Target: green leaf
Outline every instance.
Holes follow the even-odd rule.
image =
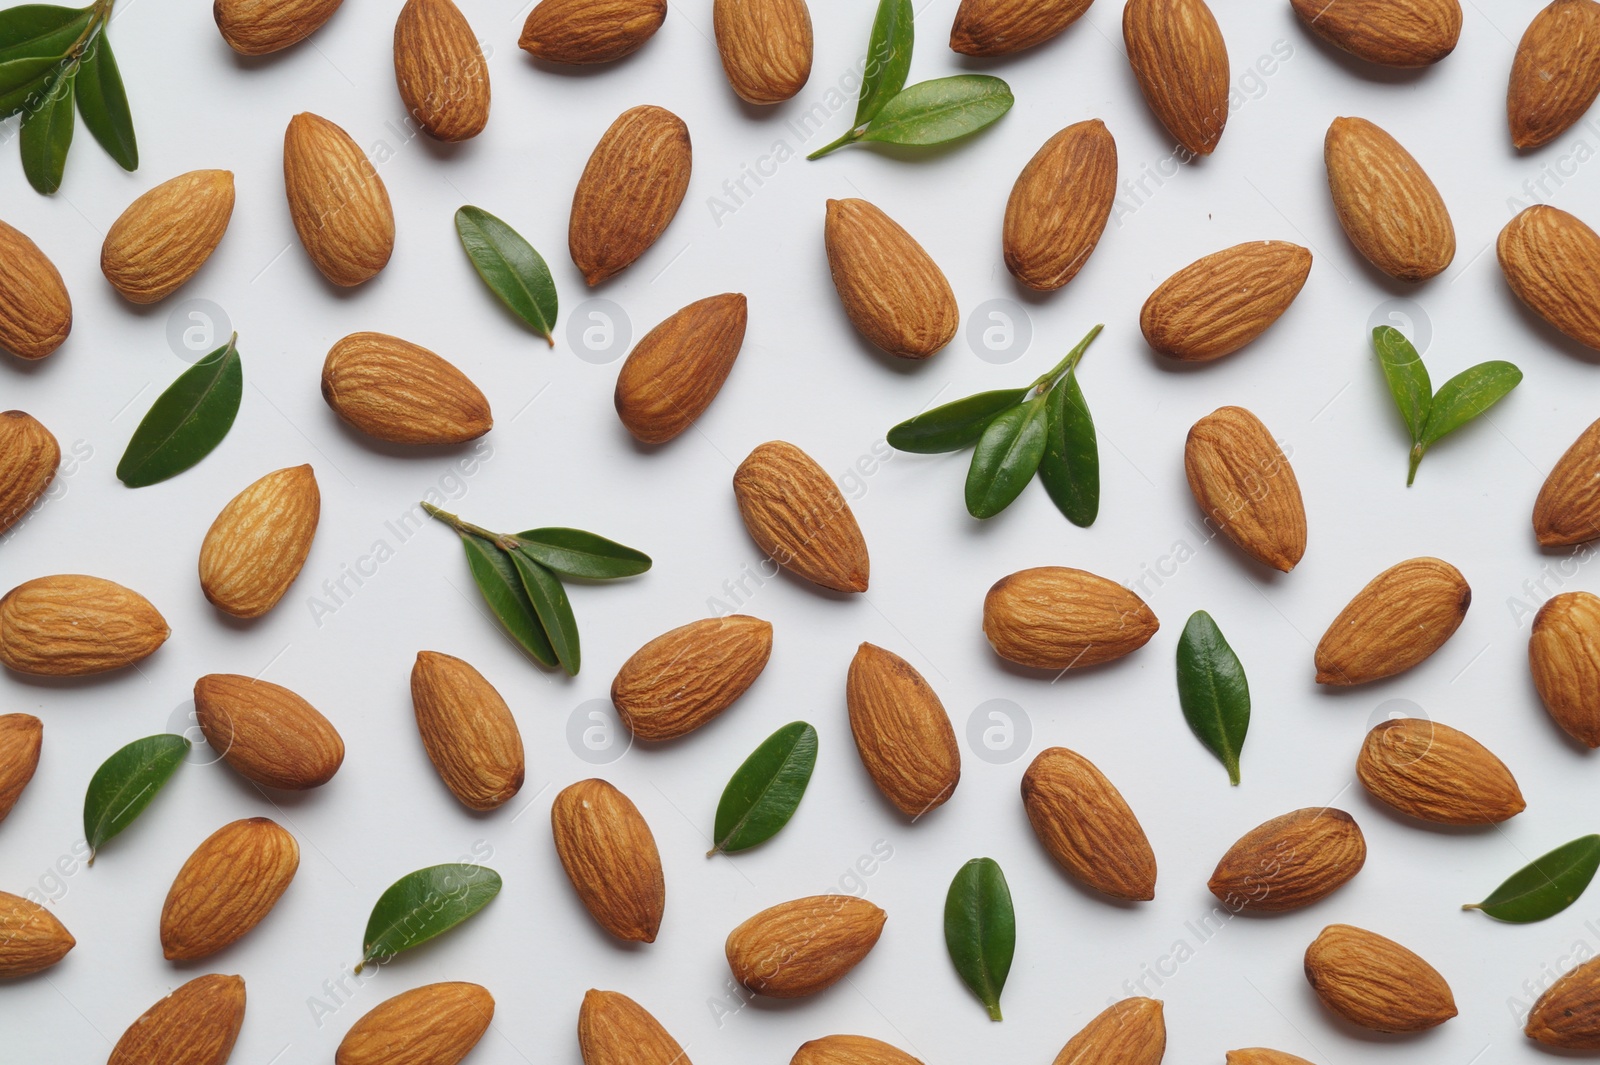
[[[1463,909],[1477,909],[1498,920],[1513,923],[1529,923],[1544,920],[1568,908],[1587,888],[1600,865],[1600,835],[1587,835],[1556,848],[1513,874],[1480,903],[1465,905]]]
[[[1196,736],[1223,763],[1234,786],[1240,782],[1239,757],[1247,734],[1250,717],[1250,698],[1247,680],[1241,663],[1209,614],[1198,610],[1190,617],[1180,638],[1177,653],[1177,680],[1180,701],[1185,718]]]
[[[1373,330],[1373,343],[1392,395],[1414,443],[1421,441],[1432,405],[1432,386],[1427,370],[1410,341],[1392,326],[1379,326]]]
[[[985,519],[1001,512],[1020,494],[1039,467],[1045,450],[1047,422],[1044,396],[1039,396],[996,417],[984,431],[976,446],[966,481],[965,496],[967,508],[974,517]]]
[[[236,333],[227,344],[211,353],[184,372],[158,397],[135,431],[115,472],[127,487],[136,488],[158,483],[191,468],[218,446],[233,424],[242,398],[243,378]]]
[[[950,886],[945,905],[944,926],[947,949],[958,973],[969,988],[985,1005],[992,1020],[1001,1021],[1000,996],[1013,960],[1016,933],[1014,911],[1008,886],[1000,866],[991,858],[977,858],[966,863],[958,872]]]
[[[810,724],[799,720],[777,730],[744,761],[726,785],[717,808],[714,827],[715,845],[706,855],[744,851],[772,837],[788,823],[802,799],[814,769],[818,748],[817,732]]]
[[[0,120],[6,119],[30,108],[36,96],[41,96],[46,86],[46,79],[41,77],[9,91],[0,91]]]
[[[32,110],[24,111],[19,140],[22,165],[30,185],[41,194],[52,194],[59,189],[74,130],[74,85],[78,64],[72,63],[63,67],[46,82],[39,100]]]
[[[587,531],[567,528],[551,527],[530,530],[514,534],[524,553],[558,574],[584,579],[605,580],[632,576],[648,571],[653,563],[648,555]]]
[[[885,103],[860,136],[861,140],[907,145],[932,145],[948,142],[971,134],[995,122],[1013,106],[1014,98],[1009,86],[1001,79],[987,75],[965,74],[922,82],[905,89]]]
[[[998,414],[1019,403],[1028,395],[1028,387],[979,393],[926,411],[893,427],[887,434],[887,443],[898,450],[914,453],[929,454],[960,450],[975,443]]]
[[[10,99],[19,89],[44,83],[51,80],[51,76],[61,68],[62,61],[59,56],[25,56],[0,61],[0,93]]]
[[[130,109],[117,63],[106,35],[103,30],[91,43],[81,62],[76,84],[76,102],[85,127],[100,145],[124,170],[133,171],[138,168],[138,148]]]
[[[0,63],[25,47],[34,54],[49,54],[60,58],[88,26],[92,18],[91,10],[40,4],[26,4],[0,11]],[[73,29],[60,46],[53,44],[69,26]]]
[[[191,747],[190,741],[181,735],[159,734],[134,741],[118,750],[97,769],[88,785],[83,812],[84,833],[90,850],[89,865],[93,863],[94,855],[103,844],[123,831],[141,814],[181,764]]]
[[[909,72],[914,42],[914,11],[911,0],[879,0],[870,36],[866,63],[854,126],[859,127],[877,115],[887,102],[902,90]]]
[[[576,620],[564,589],[556,575],[535,559],[521,551],[508,552],[522,584],[560,664],[569,675],[577,675],[580,665],[580,645]]]
[[[1506,395],[1522,381],[1523,374],[1515,365],[1504,361],[1489,361],[1468,368],[1446,382],[1433,398],[1430,414],[1420,442],[1426,448],[1444,436],[1477,417]]]
[[[421,869],[401,878],[385,891],[374,906],[364,934],[362,962],[355,969],[359,973],[366,964],[376,961],[381,963],[400,952],[418,945],[456,926],[482,909],[502,889],[501,877],[491,868],[463,863],[451,863]]]
[[[552,669],[558,665],[558,658],[530,600],[509,554],[490,542],[462,530],[461,535],[470,571],[487,605],[509,635],[532,659]]]
[[[1098,514],[1100,483],[1097,439],[1094,424],[1074,372],[1070,371],[1051,390],[1047,398],[1047,426],[1045,450],[1038,471],[1042,484],[1057,507],[1075,526],[1086,527],[1092,525]]]
[[[553,277],[544,259],[527,241],[501,219],[475,206],[463,206],[456,212],[455,223],[462,244],[481,279],[509,309],[553,345],[553,328],[558,314],[558,300]]]

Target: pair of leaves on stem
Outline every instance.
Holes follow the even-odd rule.
[[[455,217],[457,231],[463,247],[481,279],[509,310],[554,346],[553,331],[558,311],[558,300],[553,278],[545,260],[530,243],[502,220],[478,207],[468,205],[457,210]]]
[[[420,869],[401,878],[383,893],[373,908],[363,936],[362,959],[355,969],[358,974],[368,963],[384,964],[394,955],[425,942],[458,925],[478,912],[500,892],[503,883],[498,873],[487,867],[466,863],[449,863]]]
[[[804,795],[813,772],[818,751],[818,736],[812,725],[799,720],[777,730],[744,761],[725,787],[716,811],[714,827],[714,845],[706,856],[744,851],[771,838],[790,821]]]
[[[190,740],[175,734],[159,734],[134,741],[118,750],[100,766],[90,780],[84,801],[83,824],[89,851],[88,864],[92,865],[99,848],[129,826],[146,808],[183,762],[191,748]]]
[[[220,444],[232,427],[242,399],[242,366],[234,334],[227,344],[215,350],[184,372],[157,398],[136,429],[118,465],[116,475],[127,487],[138,488],[161,482],[193,467]]]
[[[1600,835],[1591,834],[1574,840],[1551,851],[1513,874],[1480,903],[1465,905],[1463,909],[1478,910],[1498,920],[1511,923],[1531,923],[1546,919],[1565,910],[1584,892],[1600,867]]]
[[[984,1004],[992,1020],[1001,1021],[1000,996],[1013,960],[1016,936],[1014,908],[1006,879],[998,863],[988,857],[969,860],[958,872],[948,891],[944,914],[944,927],[947,950],[961,979]]]
[[[1180,638],[1177,653],[1177,679],[1180,702],[1185,718],[1195,735],[1223,764],[1233,785],[1240,783],[1240,756],[1249,726],[1251,705],[1247,679],[1242,664],[1210,615],[1204,611],[1197,611],[1190,617]]]

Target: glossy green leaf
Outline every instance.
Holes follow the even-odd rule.
[[[510,310],[553,345],[553,328],[558,314],[558,300],[553,277],[543,257],[519,234],[499,218],[474,206],[463,206],[456,212],[455,221],[460,240],[480,278]]]
[[[911,0],[879,0],[871,32],[854,126],[859,127],[874,117],[888,101],[902,90],[909,72],[914,42],[914,11]]]
[[[562,668],[570,675],[578,674],[581,659],[579,637],[576,620],[562,584],[551,570],[521,551],[508,552],[530,601]]]
[[[140,815],[183,762],[191,746],[190,741],[181,735],[160,734],[133,741],[116,752],[101,765],[90,780],[84,803],[83,818],[84,833],[90,850],[89,865],[101,846],[124,830]]]
[[[998,414],[1020,403],[1028,395],[1028,388],[982,392],[926,411],[893,427],[887,434],[887,443],[898,450],[914,453],[931,454],[960,450],[975,443]]]
[[[744,761],[726,785],[717,808],[714,827],[715,846],[706,855],[744,851],[772,837],[788,823],[802,799],[813,772],[818,748],[817,732],[810,724],[798,720],[777,730]]]
[[[367,963],[383,963],[396,954],[425,942],[456,926],[475,914],[499,893],[502,885],[501,877],[491,868],[465,863],[451,863],[421,869],[401,878],[385,891],[374,906],[363,937],[362,962],[355,968],[358,974]]]
[[[463,530],[461,536],[471,573],[485,602],[507,633],[534,660],[549,668],[557,667],[559,661],[509,555],[490,542]]]
[[[1510,923],[1529,923],[1544,920],[1567,909],[1587,888],[1600,867],[1600,835],[1587,835],[1556,848],[1513,874],[1480,903],[1467,905],[1462,908],[1480,910],[1493,918]]]
[[[1392,326],[1379,326],[1373,330],[1373,343],[1392,395],[1414,443],[1421,440],[1428,420],[1432,401],[1432,386],[1428,372],[1410,341]]]
[[[0,91],[0,120],[9,118],[31,108],[36,99],[41,98],[46,85],[46,79],[41,77],[9,91]]]
[[[922,82],[905,89],[886,103],[868,124],[860,139],[875,142],[921,146],[941,144],[967,136],[992,124],[1010,110],[1015,98],[1004,80],[988,75],[964,74]]]
[[[143,487],[163,481],[194,466],[220,444],[232,426],[240,406],[243,385],[242,366],[234,335],[227,344],[211,353],[184,372],[157,399],[135,431],[115,472],[127,487]]]
[[[1446,382],[1433,398],[1429,417],[1420,441],[1425,449],[1444,436],[1477,417],[1506,395],[1522,381],[1523,374],[1515,365],[1504,361],[1489,361],[1468,368]]]
[[[523,552],[556,573],[581,579],[604,580],[633,576],[648,571],[653,563],[648,555],[598,535],[577,529],[550,527],[530,530],[514,534]]]
[[[1045,450],[1047,422],[1044,396],[1038,396],[996,417],[984,431],[976,445],[966,481],[965,498],[968,512],[979,519],[990,518],[1005,509],[1022,491],[1038,469]]]
[[[75,126],[74,92],[77,64],[71,63],[61,68],[47,80],[38,102],[23,112],[19,141],[22,166],[30,185],[41,194],[52,194],[59,189]]]
[[[1196,736],[1226,767],[1232,785],[1240,782],[1239,759],[1249,726],[1251,704],[1247,680],[1241,663],[1210,615],[1204,611],[1197,611],[1190,617],[1180,638],[1177,653],[1177,679],[1180,702],[1185,718]]]
[[[89,25],[93,14],[87,9],[38,4],[25,4],[0,11],[0,62],[24,47],[35,54],[51,54],[58,57],[64,55],[76,38]],[[59,31],[73,26],[77,26],[59,47],[52,43],[60,38]]]
[[[957,971],[963,981],[984,1004],[992,1020],[1001,1021],[1000,997],[1013,960],[1016,934],[1014,909],[1007,882],[998,863],[989,858],[978,858],[965,863],[952,882],[947,895],[944,916],[944,926],[947,949]]]
[[[1041,482],[1058,509],[1075,525],[1085,527],[1092,525],[1098,514],[1100,487],[1098,446],[1094,424],[1074,371],[1069,371],[1051,390],[1047,397],[1047,426],[1045,450],[1038,470]]]
[[[138,148],[132,118],[125,90],[115,57],[103,30],[90,44],[82,59],[76,81],[76,102],[85,127],[98,143],[124,170],[132,171],[138,168]]]

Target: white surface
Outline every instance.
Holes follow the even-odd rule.
[[[60,195],[44,200],[25,188],[13,142],[0,151],[3,216],[35,238],[67,277],[78,316],[69,342],[45,362],[0,369],[0,398],[37,415],[81,461],[0,551],[0,587],[63,570],[102,574],[143,592],[172,622],[172,640],[136,671],[66,684],[0,676],[0,710],[36,712],[47,724],[39,774],[0,831],[0,888],[46,892],[80,944],[58,968],[0,989],[7,1060],[96,1062],[131,1020],[174,985],[209,970],[244,974],[250,1005],[234,1062],[327,1062],[347,1026],[387,996],[434,979],[473,979],[494,991],[500,1012],[474,1063],[576,1062],[575,1011],[589,986],[627,991],[663,1020],[697,1063],[784,1062],[803,1040],[834,1032],[871,1033],[938,1062],[1045,1061],[1111,998],[1159,967],[1173,1062],[1219,1062],[1226,1048],[1267,1044],[1325,1063],[1541,1061],[1508,1007],[1600,943],[1599,894],[1545,924],[1512,928],[1457,909],[1548,848],[1595,828],[1593,765],[1543,713],[1525,669],[1526,624],[1507,603],[1596,584],[1594,568],[1535,547],[1527,516],[1545,470],[1594,415],[1594,365],[1515,304],[1489,247],[1527,181],[1547,175],[1548,200],[1596,221],[1595,120],[1523,159],[1508,147],[1504,82],[1530,4],[1468,3],[1460,48],[1435,70],[1392,78],[1349,62],[1309,37],[1281,0],[1217,5],[1242,93],[1216,156],[1126,196],[1089,266],[1064,292],[1022,297],[999,261],[999,222],[1014,175],[1050,133],[1096,115],[1114,131],[1126,182],[1147,174],[1172,151],[1126,69],[1114,0],[1050,44],[1001,63],[966,63],[945,47],[956,0],[933,0],[921,13],[913,81],[978,68],[1007,77],[1019,104],[994,130],[918,163],[852,148],[816,164],[789,157],[719,226],[707,201],[780,143],[800,154],[843,130],[854,95],[829,99],[865,50],[870,4],[816,0],[816,68],[800,99],[768,112],[741,106],[726,87],[710,38],[709,2],[675,5],[659,36],[627,62],[573,75],[540,68],[514,48],[523,10],[479,0],[465,10],[492,50],[493,118],[484,136],[456,149],[403,137],[389,45],[396,0],[352,2],[306,45],[261,62],[236,59],[197,3],[123,0],[113,32],[140,132],[142,169],[125,176],[80,132]],[[626,308],[634,338],[687,301],[734,288],[750,295],[750,333],[728,385],[694,431],[654,453],[632,446],[610,407],[616,367],[577,359],[565,329],[586,293],[563,248],[570,193],[595,140],[621,109],[644,101],[671,107],[692,129],[696,171],[681,213],[654,250],[597,294]],[[120,744],[178,723],[198,675],[263,672],[312,700],[343,732],[349,757],[328,787],[269,800],[221,765],[189,766],[90,871],[71,864],[87,777]],[[931,401],[1028,381],[1099,320],[1108,324],[1081,373],[1102,436],[1104,504],[1093,529],[1072,528],[1034,486],[1004,515],[980,525],[960,505],[966,456],[883,458],[883,431]],[[574,590],[586,648],[577,680],[541,673],[499,636],[476,600],[453,534],[432,522],[403,543],[385,524],[439,485],[465,485],[456,509],[491,528],[571,523],[647,549],[657,565],[640,581]],[[926,365],[898,364],[870,350],[843,318],[822,255],[823,200],[850,194],[875,201],[917,236],[949,275],[965,313],[997,296],[1029,307],[1033,348],[1008,367],[979,360],[963,335]],[[734,711],[685,741],[593,767],[568,748],[568,723],[648,637],[711,612],[715,596],[775,623],[772,664]],[[964,739],[964,779],[949,806],[910,826],[876,793],[854,754],[843,706],[843,675],[862,639],[904,654],[931,680],[961,732],[980,703],[1011,699],[1031,722],[1031,745],[1008,765],[981,761]],[[346,332],[386,330],[438,350],[477,380],[497,412],[490,462],[453,481],[456,454],[394,452],[343,430],[317,393],[322,355]],[[843,601],[781,576],[732,601],[724,587],[761,560],[739,523],[729,485],[734,463],[771,437],[793,440],[849,484],[873,557],[872,591]],[[1005,572],[1054,562],[1130,581],[1165,566],[1144,588],[1164,628],[1132,658],[1052,684],[999,663],[978,629],[982,593]],[[1326,198],[1321,136],[1339,114],[1368,116],[1409,146],[1441,188],[1460,235],[1455,266],[1421,288],[1399,288],[1365,265],[1341,235]],[[1310,517],[1310,550],[1295,573],[1272,576],[1222,541],[1201,547],[1180,461],[1188,425],[1223,403],[1251,407],[1290,448]],[[1523,786],[1529,810],[1498,830],[1449,833],[1406,824],[1369,801],[1352,776],[1360,737],[1396,698],[1470,732],[1506,760]],[[782,899],[835,889],[873,848],[893,848],[864,889],[890,916],[881,944],[844,984],[814,999],[729,1013],[721,941],[737,920]],[[1317,257],[1304,294],[1263,340],[1192,372],[1161,361],[1141,343],[1136,310],[1155,283],[1202,254],[1257,237],[1299,240]],[[376,280],[350,293],[325,285],[294,240],[281,192],[280,132],[301,109],[329,116],[376,155],[399,218],[395,259]],[[1151,836],[1162,870],[1154,904],[1119,907],[1074,886],[1031,838],[1016,791],[1027,760],[1051,743],[1085,752],[1119,785]],[[669,904],[658,943],[619,948],[582,912],[554,857],[546,821],[554,791],[596,771],[623,787],[650,820],[666,862]],[[1457,563],[1476,593],[1464,626],[1434,658],[1401,678],[1340,693],[1315,689],[1310,648],[1345,600],[1384,566],[1420,553]],[[229,818],[276,817],[303,843],[301,872],[268,920],[234,948],[195,966],[164,963],[155,931],[165,889],[193,846]],[[248,387],[236,426],[217,452],[176,480],[129,492],[112,471],[142,410],[185,365],[168,348],[169,317],[191,297],[218,303],[239,331]],[[323,488],[323,520],[302,578],[261,623],[235,624],[208,607],[194,577],[199,540],[220,506],[261,473],[310,460]],[[1203,944],[1191,925],[1213,909],[1204,881],[1229,843],[1268,816],[1330,802],[1354,813],[1370,843],[1367,869],[1324,904],[1275,919],[1237,918]],[[465,656],[508,697],[529,745],[528,786],[501,812],[475,817],[450,798],[425,759],[410,715],[408,668],[423,647]],[[96,269],[101,234],[139,191],[198,166],[235,170],[239,205],[216,257],[177,297],[145,311],[121,303]],[[1462,1016],[1417,1039],[1368,1037],[1323,1012],[1300,974],[1303,946],[1336,920],[1366,926],[1415,948],[1452,982]],[[1373,310],[1396,296],[1431,322],[1434,382],[1486,357],[1513,358],[1528,378],[1491,416],[1437,446],[1405,489],[1406,440],[1365,339]],[[506,890],[478,919],[384,969],[318,1026],[311,1002],[350,969],[372,901],[403,872],[474,853],[504,874]],[[701,857],[721,784],[761,738],[795,717],[818,725],[822,756],[799,815],[772,844],[732,860]],[[985,853],[1002,861],[1015,895],[1020,937],[1001,1024],[992,1024],[947,963],[940,927],[945,888],[961,861]],[[1256,705],[1238,787],[1193,737],[1177,709],[1171,659],[1186,616],[1211,610],[1247,666]],[[501,311],[461,255],[450,214],[466,201],[500,214],[543,250],[556,272],[563,318],[554,352]],[[319,626],[309,600],[382,539],[395,554]],[[784,123],[817,103],[840,112],[807,139]],[[1276,53],[1270,77],[1245,72]]]

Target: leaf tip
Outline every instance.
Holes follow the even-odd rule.
[[[991,1021],[998,1022],[1003,1020],[1001,1009],[998,1001],[990,1003],[986,1003],[987,1010]]]

